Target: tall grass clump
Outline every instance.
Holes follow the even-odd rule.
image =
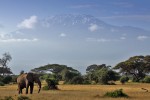
[[[107,92],[104,96],[105,97],[110,97],[114,98],[121,97],[128,97],[128,95],[122,92],[124,91],[121,89],[119,89],[111,92]]]
[[[25,96],[18,96],[18,99],[16,100],[31,100],[29,97]]]
[[[5,96],[4,99],[0,99],[1,100],[15,100],[10,96]]]

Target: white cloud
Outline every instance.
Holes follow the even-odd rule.
[[[92,32],[96,31],[97,29],[98,31],[98,25],[94,24],[93,25],[92,23],[88,29]]]
[[[19,38],[21,39],[13,38],[9,38],[11,39],[0,39],[0,42],[10,43],[11,42],[35,42],[39,40],[36,38],[30,39],[22,38],[24,39]]]
[[[111,28],[110,31],[113,32],[117,32],[119,31],[113,28]]]
[[[90,8],[95,6],[97,5],[86,4],[84,5],[76,5],[69,7],[72,8],[76,9],[85,8]]]
[[[140,40],[145,40],[149,38],[148,36],[138,36],[137,39]]]
[[[103,38],[101,38],[96,40],[99,42],[110,42],[111,40]]]
[[[125,37],[120,37],[121,40],[125,40],[127,38]]]
[[[66,37],[66,34],[65,33],[61,33],[60,36],[61,37]]]
[[[140,21],[138,20],[143,21],[149,21],[150,19],[150,15],[118,15],[114,16],[109,16],[99,17],[99,18],[107,20],[105,19],[109,20],[107,19],[111,20],[109,19],[114,20],[118,19],[127,20],[136,20]]]
[[[37,23],[37,16],[32,16],[28,19],[26,19],[22,21],[22,22],[17,25],[18,28],[27,29],[33,29],[34,28],[36,23]]]
[[[86,41],[88,41],[99,42],[103,42],[104,43],[105,42],[109,42],[113,40],[102,38],[87,38]]]
[[[126,8],[130,8],[135,6],[134,5],[128,2],[114,2],[113,5],[122,7]]]
[[[4,32],[0,32],[0,39],[12,38],[12,34],[8,34]]]

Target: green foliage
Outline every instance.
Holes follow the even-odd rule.
[[[127,82],[128,82],[129,78],[127,76],[123,76],[120,78],[120,82],[123,84]]]
[[[31,71],[39,73],[46,73],[48,71],[56,74],[61,73],[62,70],[66,69],[70,71],[79,72],[71,67],[67,67],[66,65],[52,64],[47,64],[49,65],[40,66],[42,67],[32,69]]]
[[[15,100],[10,96],[5,96],[4,100]]]
[[[73,78],[77,76],[81,76],[82,75],[78,72],[70,71],[66,69],[65,69],[61,72],[62,78],[62,80],[66,81],[64,82],[68,84],[69,83],[70,83]]]
[[[31,100],[29,97],[25,96],[18,96],[17,100]]]
[[[58,86],[58,81],[56,79],[52,79],[48,78],[49,79],[46,79],[47,86],[44,86],[43,89],[46,90],[57,90],[58,89],[57,84]]]
[[[12,74],[11,70],[10,69],[9,67],[8,69],[8,62],[10,62],[12,58],[10,54],[8,53],[4,53],[2,57],[1,59],[0,57],[0,67],[1,65],[0,70],[0,74],[3,74],[3,76],[6,74]]]
[[[58,85],[58,80],[57,80],[53,78],[50,78],[46,79],[46,82],[47,84]]]
[[[84,82],[84,80],[82,76],[75,76],[75,78],[74,76],[70,82],[70,84],[83,84]]]
[[[11,82],[16,83],[17,81],[17,79],[18,75],[13,75],[12,78]]]
[[[116,90],[111,92],[107,92],[104,96],[105,97],[110,97],[114,98],[121,97],[128,97],[128,95],[122,92],[124,91],[121,89],[118,90]]]
[[[143,79],[146,75],[150,73],[150,63],[149,65],[150,59],[150,55],[146,55],[148,56],[137,56],[131,57],[127,60],[123,62],[118,63],[114,68],[115,69],[119,69],[120,71],[120,73],[125,74],[127,74],[132,75],[133,81],[136,81],[137,82]]]
[[[2,81],[4,77],[0,75],[0,81]]]
[[[41,73],[42,75],[41,79],[45,79],[44,80],[49,78],[53,78],[60,81],[62,80],[66,82],[68,82],[75,76],[79,75],[80,73],[78,70],[74,69],[71,67],[67,67],[66,65],[52,64],[47,64],[49,65],[42,66],[38,68],[37,68],[30,70],[37,73]],[[49,73],[51,74],[46,74]]]
[[[9,75],[7,74],[12,74],[12,72],[10,68],[7,67],[3,68],[5,67],[0,67],[0,74],[3,74],[4,77],[4,73],[5,74]]]
[[[86,70],[86,72],[91,72],[102,69],[103,68],[107,68],[111,66],[106,66],[106,64],[98,65],[94,64],[89,66],[88,66]]]
[[[108,84],[108,80],[109,82],[108,77],[109,79],[108,70],[105,68],[102,69],[98,71],[97,71],[96,75],[98,79],[97,78],[98,82],[98,83],[103,84]]]
[[[42,87],[43,90],[49,90],[49,88],[46,84],[46,86]]]
[[[5,84],[4,83],[0,81],[0,86],[4,86]]]
[[[7,84],[11,82],[12,81],[12,77],[11,76],[7,76],[3,78],[2,82],[5,84]]]
[[[144,83],[150,83],[150,76],[146,76],[143,80]]]
[[[97,83],[104,84],[110,84],[107,82],[111,81],[115,81],[119,78],[119,74],[115,72],[110,69],[111,66],[106,66],[105,64],[99,65],[93,64],[95,65],[92,65],[88,66],[86,70],[87,74],[86,76],[91,84],[93,80],[94,81]]]
[[[83,84],[86,85],[91,84],[91,81],[87,80],[84,79]]]

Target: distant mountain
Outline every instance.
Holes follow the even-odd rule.
[[[46,39],[55,39],[59,36],[65,37],[66,36],[70,38],[71,39],[79,39],[96,38],[104,38],[113,39],[113,40],[121,38],[122,39],[128,38],[129,39],[133,39],[139,36],[145,36],[149,35],[150,32],[147,31],[143,29],[130,26],[117,26],[111,25],[95,17],[90,15],[86,15],[64,14],[65,15],[61,15],[51,16],[44,19],[40,19],[38,23],[37,24],[36,28],[32,30],[28,30],[24,29],[18,30],[22,33],[21,36],[26,37],[34,37]]]

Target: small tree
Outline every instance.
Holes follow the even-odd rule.
[[[54,79],[49,79],[51,78],[47,79],[46,78],[46,82],[48,86],[49,91],[50,90],[57,90],[58,89],[57,84],[58,86],[58,81]]]
[[[73,77],[73,78],[70,82],[70,84],[83,84],[84,80],[82,76],[77,76]]]
[[[97,71],[96,71],[94,75],[95,75],[95,81],[96,83],[105,84],[110,84],[109,81],[116,81],[118,79],[119,75],[115,72],[108,68],[103,68],[101,69]],[[111,82],[111,84],[112,84],[112,83]]]
[[[150,83],[150,76],[146,76],[143,80],[144,83]]]
[[[0,58],[0,66],[2,69],[1,68],[1,73],[2,73],[4,77],[5,73],[9,74],[13,74],[12,73],[8,67],[8,62],[10,62],[12,58],[10,54],[8,53],[4,53],[2,58]]]
[[[12,77],[11,76],[7,76],[3,78],[2,82],[6,84],[10,83],[12,81]]]
[[[127,82],[128,82],[129,78],[127,76],[123,76],[120,78],[120,82],[123,84]]]

